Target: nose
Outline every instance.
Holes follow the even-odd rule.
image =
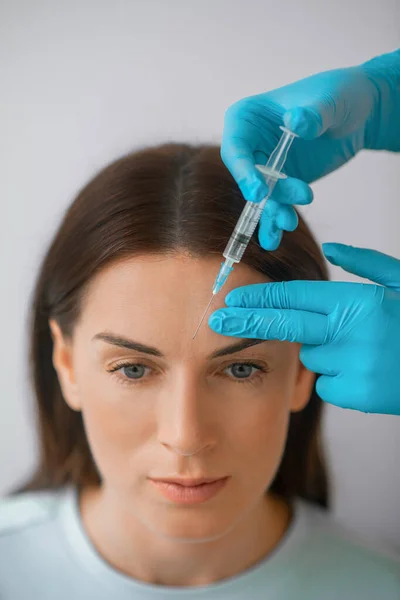
[[[215,428],[213,424],[211,400],[202,388],[198,380],[192,375],[183,374],[175,378],[174,383],[160,400],[162,407],[159,412],[158,425],[158,438],[161,444],[170,451],[181,456],[193,456],[210,449],[216,444]]]

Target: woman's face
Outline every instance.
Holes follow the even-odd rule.
[[[211,294],[212,286],[220,265],[219,258],[196,259],[181,255],[171,257],[159,256],[136,257],[110,266],[94,278],[84,299],[81,315],[71,341],[64,340],[56,323],[50,321],[54,342],[54,361],[66,401],[72,409],[82,411],[88,440],[105,488],[132,510],[142,523],[166,536],[199,539],[222,535],[254,507],[261,503],[279,465],[285,444],[290,412],[302,409],[309,399],[315,377],[298,361],[299,346],[293,343],[270,341],[240,349],[240,339],[218,335],[207,326],[207,319],[193,341],[192,336]],[[165,497],[152,478],[228,478],[216,495],[202,502],[187,504]],[[245,265],[237,265],[231,275],[222,293],[215,297],[212,310],[224,306],[224,296],[233,288],[267,280]]]

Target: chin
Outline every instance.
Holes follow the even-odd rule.
[[[143,524],[154,533],[166,539],[173,541],[185,543],[204,543],[214,541],[227,535],[235,526],[240,519],[239,516],[229,518],[225,511],[202,511],[198,508],[184,509],[171,506],[164,510],[158,508],[153,511],[151,515],[147,514],[139,517]]]

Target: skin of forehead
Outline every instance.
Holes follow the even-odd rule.
[[[221,292],[215,296],[212,304],[195,339],[191,339],[212,293],[212,287],[221,263],[220,257],[193,258],[183,254],[171,255],[173,256],[151,255],[134,257],[111,265],[96,276],[88,287],[82,306],[81,321],[92,328],[92,335],[99,333],[99,329],[109,329],[114,333],[159,348],[163,354],[165,349],[174,346],[176,352],[192,355],[208,353],[233,343],[240,339],[216,334],[208,325],[208,319],[214,310],[225,307],[225,297],[231,289],[252,283],[264,283],[268,281],[266,277],[244,264],[236,265]],[[263,346],[275,345],[275,342],[269,342]]]

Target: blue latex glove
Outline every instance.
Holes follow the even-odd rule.
[[[293,231],[297,226],[298,218],[291,204],[309,204],[312,200],[312,191],[308,184],[335,170],[355,156],[362,148],[400,151],[400,49],[378,57],[362,65],[323,72],[272,91],[243,99],[231,106],[226,112],[221,151],[222,158],[238,184],[246,200],[259,201],[266,195],[268,189],[262,176],[254,164],[265,164],[282,133],[278,126],[282,124],[301,137],[293,141],[284,170],[289,178],[278,182],[272,195],[265,208],[260,222],[259,237],[260,244],[267,250],[275,250],[279,245],[283,230]]]
[[[300,358],[307,369],[323,375],[317,380],[317,392],[323,400],[344,408],[356,409],[364,412],[400,414],[400,261],[394,258],[372,250],[355,248],[339,244],[323,244],[323,250],[328,260],[344,269],[382,285],[345,282],[315,281],[292,281],[251,285],[238,288],[230,292],[226,298],[227,308],[217,310],[209,318],[210,327],[218,333],[242,338],[275,339],[301,343]]]

